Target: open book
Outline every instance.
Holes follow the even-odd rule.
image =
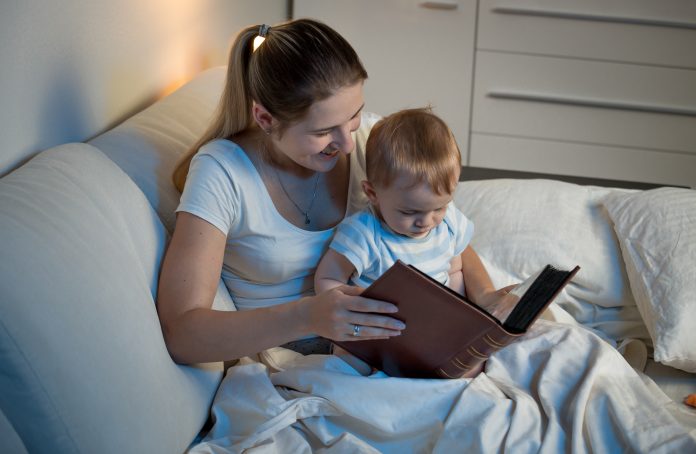
[[[577,266],[570,271],[558,270],[549,264],[513,289],[506,297],[516,299],[513,310],[504,321],[500,321],[463,296],[428,276],[413,266],[399,261],[364,291],[363,296],[391,302],[399,307],[399,311],[395,316],[407,325],[400,336],[382,340],[344,341],[335,343],[370,365],[392,376],[403,377],[448,378],[472,377],[480,371],[484,362],[491,354],[507,345],[525,332],[579,270]]]

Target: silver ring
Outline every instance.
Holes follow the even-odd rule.
[[[355,337],[358,337],[360,334],[361,326],[356,324],[354,324],[353,327],[353,333],[351,334]]]

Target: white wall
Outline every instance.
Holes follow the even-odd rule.
[[[24,162],[39,151],[61,143],[85,140],[113,126],[188,80],[198,72],[209,67],[225,64],[229,46],[237,31],[248,24],[265,22],[271,24],[285,19],[287,15],[286,0],[66,0],[56,1],[34,0],[3,0],[0,4],[0,165],[0,177]]]

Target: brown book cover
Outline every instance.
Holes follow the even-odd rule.
[[[509,316],[502,323],[462,295],[431,278],[413,266],[399,261],[364,291],[363,296],[391,302],[399,307],[399,312],[394,316],[407,324],[401,335],[383,340],[343,341],[335,343],[362,360],[391,376],[419,378],[450,378],[473,377],[482,369],[483,364],[492,353],[504,347],[524,333],[579,270],[577,266],[569,271],[559,270],[549,265],[523,282],[509,293],[509,297],[518,300]]]

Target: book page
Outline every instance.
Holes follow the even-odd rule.
[[[504,324],[521,299],[527,292],[532,285],[543,271],[544,267],[528,277],[522,282],[518,284],[512,289],[498,302],[498,306],[504,308],[497,315],[497,317],[502,324]]]

